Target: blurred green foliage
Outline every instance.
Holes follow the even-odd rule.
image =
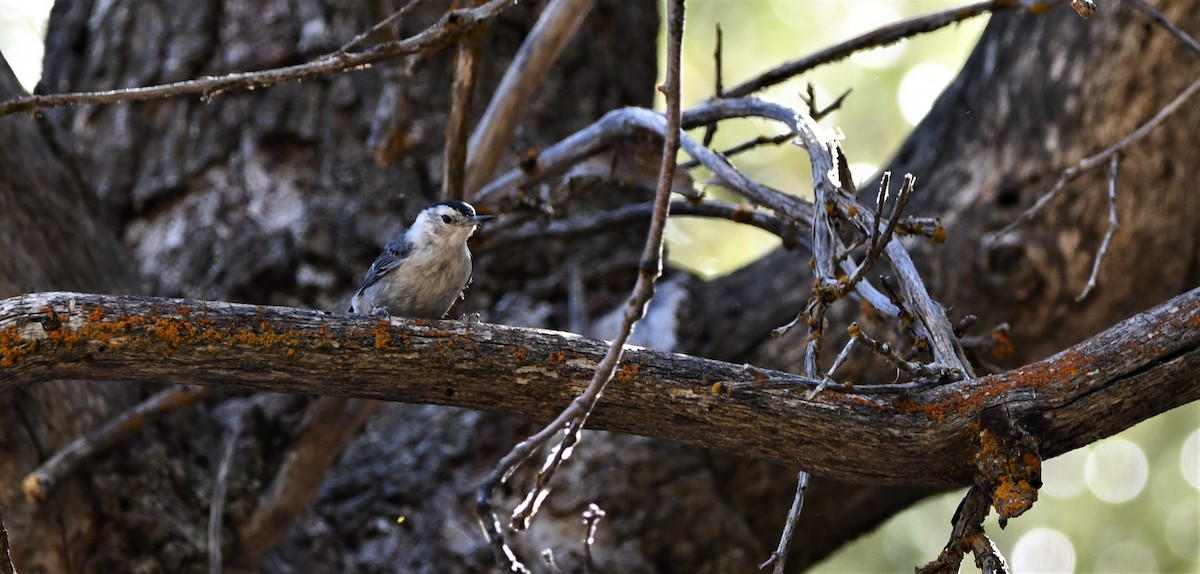
[[[891,154],[948,81],[957,73],[986,21],[981,17],[880,49],[865,52],[846,60],[820,67],[755,95],[801,109],[807,108],[803,98],[811,84],[820,109],[848,90],[852,90],[842,106],[820,122],[829,130],[844,135],[843,145],[857,182],[869,179]],[[959,4],[940,0],[900,2],[809,0],[695,0],[688,2],[684,44],[682,98],[685,108],[705,101],[716,93],[715,54],[717,24],[722,28],[722,86],[731,87],[766,70],[899,19],[949,8]],[[729,223],[675,217],[670,224],[669,235],[672,263],[709,277],[733,271],[779,245],[777,239],[763,232]],[[758,148],[733,158],[738,167],[758,181],[787,192],[804,195],[812,192],[808,157],[791,144]],[[779,127],[755,120],[722,122],[712,145],[722,150],[762,135],[777,135]],[[713,185],[705,190],[714,197],[734,201],[738,198]],[[692,173],[700,183],[709,177],[703,169]]]
[[[1015,572],[1200,572],[1200,404],[1193,404],[1147,421],[1116,436],[1047,462],[1041,498],[1032,510],[1000,529],[993,515],[985,527]],[[983,17],[819,68],[757,95],[802,109],[807,85],[811,83],[822,108],[848,89],[852,91],[841,108],[820,123],[841,135],[856,181],[868,180],[887,159],[950,79],[957,73],[986,22]],[[725,0],[690,0],[687,5],[682,99],[685,107],[705,101],[716,92],[714,53],[718,23],[723,35],[723,86],[730,87],[761,72],[890,22],[963,4],[941,1]],[[906,572],[935,558],[949,537],[951,517],[964,491],[959,491],[925,501],[892,519],[875,532],[847,546],[813,570],[821,572]],[[731,272],[780,245],[777,239],[763,232],[728,222],[673,217],[668,230],[672,264],[709,276]],[[733,161],[752,178],[790,193],[806,195],[811,182],[807,157],[796,147],[786,144],[736,156]],[[758,137],[779,133],[774,126],[749,120],[722,124],[713,142],[718,150]],[[1122,488],[1128,500],[1108,501],[1096,494]],[[738,202],[738,198],[713,185],[704,190],[714,197]],[[692,174],[702,183],[709,176],[699,169]],[[977,571],[968,556],[962,571]]]

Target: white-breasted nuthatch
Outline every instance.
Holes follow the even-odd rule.
[[[488,215],[478,215],[472,206],[462,201],[452,200],[431,205],[420,212],[411,226],[388,244],[369,269],[351,302],[351,311],[358,314],[387,315],[436,319],[443,317],[462,294],[471,279],[472,263],[467,241],[477,226],[494,218]]]

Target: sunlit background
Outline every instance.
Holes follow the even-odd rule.
[[[1033,509],[1001,529],[993,515],[984,526],[1016,574],[1090,572],[1135,573],[1198,573],[1200,565],[1200,404],[1192,404],[1155,418],[1118,435],[1045,462],[1043,488]],[[806,109],[802,96],[811,82],[821,108],[847,90],[852,90],[840,109],[820,123],[840,135],[857,182],[867,180],[882,166],[960,69],[987,21],[981,17],[818,69],[765,91],[760,97]],[[688,0],[681,99],[685,107],[700,103],[714,95],[716,24],[723,29],[723,86],[730,87],[763,71],[893,21],[962,5],[967,1]],[[966,489],[925,501],[895,517],[873,533],[849,545],[812,570],[821,573],[909,572],[935,558],[948,540],[951,518]],[[775,236],[737,224],[689,218],[671,218],[669,239],[673,264],[707,276],[729,273],[780,244]],[[735,157],[734,162],[755,179],[791,193],[811,195],[808,158],[795,146],[785,145]],[[745,121],[721,127],[713,143],[719,150],[777,131],[763,122]],[[712,185],[705,192],[733,202],[739,199]],[[969,556],[961,571],[978,572]],[[696,172],[696,181],[704,181],[708,174]]]
[[[993,517],[985,527],[1017,573],[1124,572],[1200,573],[1200,407],[1196,403],[1153,419],[1116,436],[1046,462],[1040,499],[1033,509],[1001,530]],[[847,90],[853,90],[841,108],[822,122],[842,134],[853,173],[860,182],[870,177],[927,111],[935,98],[960,68],[985,22],[982,18],[827,66],[765,91],[761,97],[804,108],[801,96],[811,82],[821,108]],[[682,98],[686,107],[709,99],[715,91],[714,52],[717,23],[723,28],[724,86],[730,87],[759,72],[889,22],[958,5],[945,1],[723,0],[689,0]],[[949,535],[949,521],[963,493],[958,492],[926,501],[900,515],[815,568],[816,572],[905,572],[936,557]],[[737,224],[676,218],[671,220],[670,247],[673,264],[710,276],[730,272],[779,245],[775,237]],[[25,86],[32,91],[40,74],[45,21],[52,2],[45,0],[0,0],[0,50]],[[734,162],[758,180],[791,193],[807,194],[808,160],[798,149],[785,144],[736,157]],[[773,135],[775,127],[749,120],[721,126],[713,143],[719,150],[762,135]],[[709,194],[736,201],[713,187]],[[963,571],[976,571],[968,557]],[[708,176],[698,171],[698,182]]]

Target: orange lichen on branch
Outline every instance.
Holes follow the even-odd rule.
[[[620,384],[628,384],[633,383],[640,369],[640,364],[625,362],[627,363],[622,364],[615,376],[616,381]]]
[[[566,361],[566,357],[565,353],[561,350],[550,354],[547,359],[548,365],[555,366],[562,363]]]
[[[1014,347],[1011,341],[1005,333],[998,331],[993,334],[993,341],[994,345],[992,349],[992,353],[993,357],[999,360],[1005,359],[1011,356],[1014,351]]]
[[[16,326],[10,326],[0,330],[0,367],[9,367],[21,360],[27,355],[37,351],[37,341],[28,341],[19,334]]]
[[[936,244],[943,244],[947,241],[948,237],[946,230],[942,225],[940,219],[936,221],[934,232],[931,237],[932,242]]]
[[[1010,427],[1007,432],[985,427],[979,434],[979,449],[976,454],[976,468],[984,485],[990,492],[992,503],[1001,519],[1013,518],[1029,510],[1036,501],[1041,483],[1041,461],[1036,440],[1025,432]]]
[[[379,320],[372,332],[374,336],[374,347],[381,350],[388,349],[392,337],[389,329],[390,325],[390,321],[386,320]]]
[[[732,212],[730,219],[735,222],[745,224],[750,222],[754,213],[752,210],[742,207],[740,207]]]

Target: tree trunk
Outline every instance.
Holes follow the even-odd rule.
[[[453,65],[448,50],[402,63],[253,92],[217,94],[209,104],[192,98],[44,111],[41,123],[14,116],[0,118],[4,141],[23,142],[1,155],[0,216],[8,249],[25,257],[0,262],[5,295],[48,288],[127,293],[141,288],[120,265],[131,251],[153,294],[338,310],[381,245],[439,192],[442,137]],[[1199,163],[1190,128],[1200,120],[1200,107],[1189,106],[1123,155],[1118,201],[1121,227],[1102,269],[1100,289],[1082,304],[1076,303],[1107,220],[1104,172],[1084,175],[1048,210],[1000,242],[982,246],[980,238],[1011,220],[1054,182],[1059,169],[1118,140],[1183,89],[1200,68],[1174,39],[1122,5],[1085,22],[1063,7],[1044,15],[998,14],[963,71],[892,161],[892,170],[917,174],[919,191],[909,212],[941,216],[952,241],[922,252],[931,291],[958,315],[979,314],[981,328],[1008,321],[1016,350],[1006,366],[1041,358],[1200,282],[1200,202],[1187,185]],[[165,417],[52,493],[48,509],[0,497],[20,571],[205,571],[207,511],[226,435],[237,435],[223,521],[225,556],[261,555],[266,550],[233,547],[290,444],[305,429],[306,400],[226,395]],[[264,571],[480,571],[492,562],[472,512],[474,488],[499,457],[531,429],[524,423],[471,411],[396,403],[382,410],[342,455],[313,502],[279,547],[242,567]],[[748,572],[773,549],[794,485],[793,470],[630,436],[592,432],[565,467],[531,532],[516,540],[523,557],[551,548],[561,566],[578,565],[584,508],[594,501],[607,511],[594,549],[600,571]],[[41,91],[51,93],[141,85],[297,63],[334,49],[384,15],[382,6],[333,8],[305,0],[254,3],[58,2],[52,14]],[[794,371],[802,364],[799,334],[772,341],[768,331],[793,317],[809,295],[806,254],[781,250],[724,279],[707,283],[677,275],[669,280],[682,297],[652,306],[652,317],[677,316],[680,332],[641,331],[677,342],[674,351]],[[588,324],[617,305],[636,274],[641,229],[624,228],[577,241],[550,240],[528,249],[482,253],[465,310],[482,311],[491,322],[567,329],[572,273],[583,277]],[[619,105],[648,105],[652,93],[657,20],[652,5],[600,2],[528,111],[512,155],[546,146]],[[33,393],[4,393],[9,412],[34,414],[3,421],[6,451],[0,479],[12,485],[54,450],[130,402],[131,387],[61,385]],[[789,564],[795,570],[812,563],[932,490],[858,486],[817,479],[811,486]],[[475,107],[477,115],[538,12],[523,2],[487,27]],[[579,214],[649,197],[644,190],[614,187],[588,190],[563,209]],[[419,30],[446,9],[442,2],[404,18],[404,34]],[[1194,2],[1167,12],[1187,30],[1200,27]],[[21,198],[37,199],[20,218],[5,219]]]

